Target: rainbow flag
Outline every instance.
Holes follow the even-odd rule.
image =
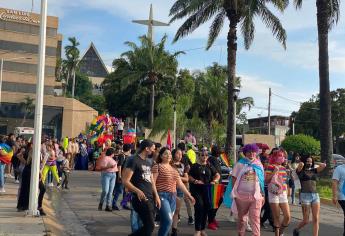
[[[1,162],[5,164],[6,164],[10,163],[13,155],[13,151],[11,147],[4,143],[0,143],[0,162]]]
[[[219,202],[224,193],[225,187],[223,184],[208,184],[210,185],[206,185],[207,192],[210,205],[210,206],[212,209],[216,209],[219,208]]]
[[[226,154],[225,153],[221,153],[223,154],[220,154],[220,157],[223,163],[228,167],[230,167],[229,159],[228,158]]]

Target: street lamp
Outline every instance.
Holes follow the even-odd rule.
[[[295,114],[293,114],[291,115],[292,129],[292,135],[295,135],[295,122],[296,118]]]
[[[176,134],[177,126],[176,128],[177,124],[177,117],[176,108],[177,102],[175,97],[173,104],[174,115],[173,126],[174,131],[173,138],[174,148],[176,148]]]
[[[234,125],[233,140],[234,147],[233,148],[234,165],[237,161],[237,157],[236,142],[236,109],[237,111],[236,102],[237,102],[240,91],[239,87],[235,87],[233,90],[234,108],[234,114],[233,118],[234,122],[233,121]]]
[[[2,98],[1,100],[2,96],[2,91],[3,75],[3,67],[4,61],[10,61],[20,59],[25,59],[23,58],[30,60],[33,58],[29,57],[20,57],[5,59],[2,57],[0,63],[0,104],[1,106]],[[8,52],[4,53],[5,54]]]
[[[36,103],[35,107],[34,130],[34,140],[31,171],[30,185],[29,206],[28,215],[33,216],[39,216],[38,205],[38,186],[39,182],[40,160],[41,142],[42,126],[43,108],[44,88],[45,66],[46,39],[47,17],[47,0],[41,0],[41,11],[40,28],[39,59],[37,75],[38,79],[36,89]]]

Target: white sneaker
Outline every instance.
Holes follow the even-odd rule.
[[[252,228],[251,228],[250,224],[247,223],[246,230],[248,232],[252,232]]]
[[[15,180],[15,183],[18,184],[19,184],[19,180]]]
[[[5,193],[6,192],[4,188],[1,188],[0,191],[0,193]]]
[[[6,174],[5,177],[13,179],[16,178],[14,176],[10,174]]]
[[[48,187],[54,187],[54,186],[53,182],[52,182],[48,184]]]

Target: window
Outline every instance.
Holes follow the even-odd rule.
[[[3,91],[15,92],[24,93],[36,93],[36,84],[26,84],[10,82],[3,81],[2,88]],[[46,86],[45,85],[44,94],[49,95],[54,95],[54,87],[52,86]]]
[[[38,45],[15,42],[7,41],[0,40],[0,50],[5,50],[13,52],[19,52],[17,51],[33,54],[38,54]],[[56,56],[56,51],[57,49],[53,47],[46,47],[46,55],[49,56]]]
[[[32,74],[37,74],[37,65],[35,64],[31,64],[23,63],[8,61],[4,61],[3,70],[15,72],[18,72]],[[48,76],[55,76],[55,68],[56,67],[46,66],[45,71],[45,75]]]
[[[17,32],[30,34],[37,35],[39,34],[39,26],[15,22],[0,20],[0,30],[5,30]],[[57,29],[53,28],[47,27],[47,36],[50,37],[56,37],[57,33]]]

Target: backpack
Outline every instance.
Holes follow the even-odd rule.
[[[268,185],[268,191],[273,194],[275,195],[279,195],[283,193],[283,180],[281,176],[279,175],[279,171],[273,175],[273,176],[269,184]]]

